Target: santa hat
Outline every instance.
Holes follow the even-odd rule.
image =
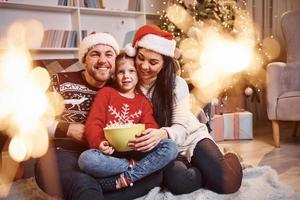
[[[167,32],[162,30],[158,27],[154,25],[145,25],[141,27],[140,27],[137,31],[132,42],[132,43],[126,45],[125,50],[126,54],[130,56],[135,56],[136,54],[136,49],[139,47],[145,48],[161,54],[167,56],[174,57],[174,53],[176,48],[176,43],[174,39],[173,41],[173,35]]]
[[[119,54],[119,46],[117,42],[113,36],[108,33],[101,32],[97,33],[93,32],[88,36],[84,38],[80,44],[79,51],[79,59],[80,63],[83,63],[83,59],[85,55],[91,47],[98,44],[102,44],[107,45],[112,47],[116,53],[117,54]]]

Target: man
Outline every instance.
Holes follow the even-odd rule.
[[[81,200],[86,199],[90,200],[97,199],[131,199],[136,198],[145,194],[154,187],[160,185],[162,178],[161,173],[154,174],[142,180],[137,184],[132,187],[109,194],[103,194],[101,188],[96,179],[80,171],[77,162],[78,157],[82,151],[87,148],[84,138],[84,123],[92,103],[94,97],[97,91],[109,83],[115,69],[115,59],[119,51],[119,47],[114,37],[107,33],[95,33],[86,37],[82,42],[79,49],[79,61],[85,66],[85,70],[77,72],[60,73],[53,76],[52,81],[52,88],[57,92],[61,94],[64,100],[65,108],[59,119],[53,122],[49,128],[49,133],[53,138],[47,154],[38,160],[35,169],[36,180],[39,187],[52,196],[65,199],[79,199]]]

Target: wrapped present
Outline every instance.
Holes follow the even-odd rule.
[[[211,120],[211,124],[210,124],[212,131],[210,133],[213,138],[216,142],[223,141],[224,139],[224,124],[223,115],[214,115]]]
[[[222,115],[215,115],[212,119],[212,137],[216,140],[214,141],[230,140],[249,139],[253,139],[253,119],[252,121],[253,116],[252,113],[248,112],[237,112],[233,113],[226,113]]]

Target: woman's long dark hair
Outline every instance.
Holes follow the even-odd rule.
[[[154,116],[160,127],[167,127],[171,126],[172,122],[173,109],[173,105],[175,102],[175,91],[174,93],[175,86],[176,72],[177,66],[175,62],[171,57],[167,56],[163,56],[164,64],[164,65],[159,73],[158,72],[157,78],[154,85],[152,86],[153,88],[153,92],[151,101],[152,101],[153,106]],[[150,92],[152,88],[149,90]]]

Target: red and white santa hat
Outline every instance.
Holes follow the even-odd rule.
[[[176,47],[176,42],[173,38],[172,34],[162,30],[158,27],[154,25],[144,25],[138,29],[135,35],[132,43],[126,45],[125,50],[126,54],[130,56],[135,56],[136,54],[136,49],[139,47],[145,48],[161,54],[167,56],[174,57],[174,55]]]
[[[83,59],[86,53],[88,52],[89,48],[93,47],[94,45],[101,44],[107,45],[112,47],[116,53],[118,55],[120,51],[119,48],[119,46],[116,40],[112,35],[108,33],[100,32],[96,33],[94,32],[84,38],[80,44],[79,51],[79,59],[80,63],[83,63]]]

